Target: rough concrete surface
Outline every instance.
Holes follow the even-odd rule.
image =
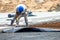
[[[50,33],[46,32],[47,33],[43,32],[39,32],[35,33],[37,32],[31,33],[33,32],[29,33],[31,32],[27,33],[0,33],[0,40],[60,40],[60,33],[58,32],[48,32]]]

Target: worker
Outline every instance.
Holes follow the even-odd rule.
[[[14,22],[16,19],[16,23],[17,25],[16,26],[20,25],[19,24],[19,19],[23,16],[25,20],[26,26],[28,26],[28,22],[27,15],[28,14],[27,11],[27,7],[23,4],[19,4],[18,6],[17,4],[16,10],[16,14],[12,21],[11,20],[11,24],[12,26]]]

